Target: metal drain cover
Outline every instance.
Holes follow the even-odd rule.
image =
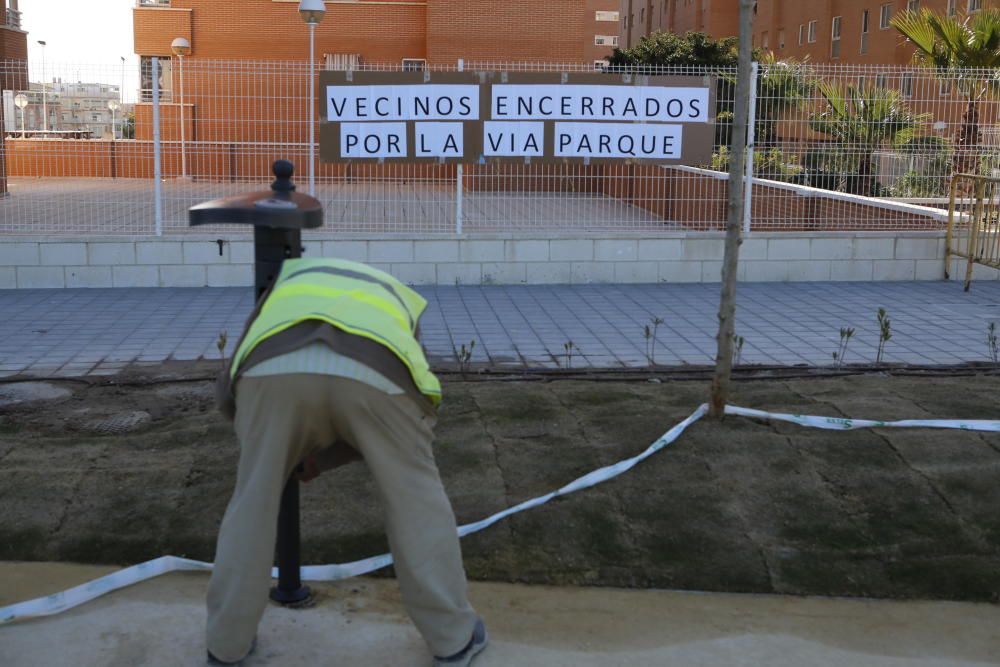
[[[17,383],[9,383],[0,385],[0,406],[36,401],[51,400],[68,397],[72,392],[64,387],[44,382],[19,382]]]
[[[124,433],[128,431],[133,430],[146,423],[151,420],[151,416],[148,412],[142,411],[134,411],[130,412],[120,413],[105,418],[88,421],[83,425],[85,429],[102,434],[113,435]]]

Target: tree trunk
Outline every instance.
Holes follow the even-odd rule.
[[[980,141],[978,102],[974,92],[970,92],[970,96],[956,140],[955,154],[953,160],[953,169],[955,174],[966,173],[978,174],[978,165],[976,165],[976,150]]]
[[[855,194],[872,197],[878,194],[874,192],[875,182],[873,175],[872,162],[873,154],[866,152],[862,155],[860,162],[857,175],[856,190]]]
[[[751,45],[754,0],[739,0],[740,28],[739,55],[734,119],[731,137],[726,234],[719,312],[719,330],[717,336],[717,355],[711,395],[710,416],[721,420],[729,396],[732,365],[737,269],[743,219],[743,205],[745,158],[750,98],[752,50]]]

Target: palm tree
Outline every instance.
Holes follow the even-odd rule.
[[[872,161],[875,152],[886,147],[901,148],[918,138],[918,128],[929,119],[929,114],[914,114],[902,99],[898,91],[870,86],[859,87],[852,84],[845,88],[827,81],[817,83],[817,88],[826,104],[826,109],[811,116],[809,124],[812,129],[833,139],[852,163],[856,161],[853,175],[847,179],[847,192],[877,197]]]
[[[793,60],[778,60],[771,51],[760,57],[760,71],[757,94],[756,148],[765,152],[778,144],[777,129],[778,121],[788,112],[802,109],[812,97],[818,83],[818,79],[806,63]]]
[[[979,103],[986,96],[996,92],[1000,83],[1000,32],[1000,10],[993,8],[962,17],[951,17],[938,14],[925,9],[918,12],[906,11],[894,17],[890,23],[916,47],[914,59],[922,65],[934,68],[939,76],[955,82],[957,88],[968,101],[956,138],[952,169],[954,173],[975,173],[977,169],[975,152],[980,143]]]

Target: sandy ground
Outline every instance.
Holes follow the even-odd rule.
[[[608,589],[586,589],[480,583],[471,585],[472,602],[487,621],[493,642],[474,667],[582,667],[616,665],[827,667],[963,666],[996,664],[1000,656],[1000,609],[995,605],[941,602],[900,602]],[[204,596],[207,574],[172,574],[126,589],[56,617],[0,627],[0,663],[6,667],[73,666],[197,665],[203,661]],[[258,650],[247,665],[352,665],[405,667],[430,664],[426,648],[403,612],[394,581],[359,579],[330,585],[316,585],[317,601],[313,608],[298,610],[269,607],[261,624]],[[104,574],[112,568],[61,564],[1,563],[0,568],[0,604],[56,590]]]

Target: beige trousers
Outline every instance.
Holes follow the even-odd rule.
[[[207,648],[222,661],[236,661],[247,655],[268,599],[281,491],[292,470],[304,457],[318,453],[338,441],[348,442],[360,452],[375,479],[404,605],[434,655],[447,657],[461,650],[470,640],[477,616],[467,599],[467,587],[453,511],[442,485],[431,448],[435,419],[425,413],[406,395],[392,396],[352,379],[316,374],[289,374],[239,379],[235,428],[241,448],[236,486],[220,527],[215,564],[208,591]]]

